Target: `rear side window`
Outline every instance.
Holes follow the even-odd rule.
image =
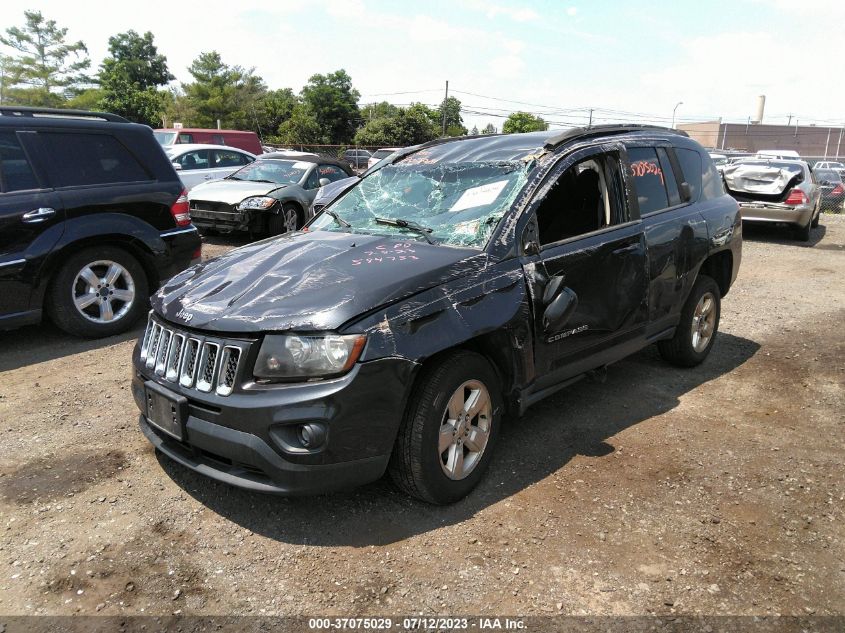
[[[2,172],[2,191],[7,192],[40,188],[15,132],[1,132],[0,137],[0,172]]]
[[[665,184],[667,189],[669,202],[670,206],[674,206],[681,203],[681,199],[677,183],[673,169],[667,153],[665,149],[661,147],[657,149],[660,165],[663,171]]]
[[[151,180],[135,157],[114,136],[102,134],[57,133],[39,133],[39,137],[52,161],[51,177],[55,186],[60,187],[142,181]]]
[[[637,196],[641,215],[661,210],[669,206],[664,173],[654,148],[628,148],[629,171]]]
[[[701,155],[696,151],[683,148],[676,148],[675,150],[683,175],[682,180],[689,184],[691,195],[691,201],[697,201],[702,187],[702,164]]]
[[[230,167],[235,167],[245,165],[252,161],[247,156],[236,151],[214,150],[213,155],[213,167],[219,168]]]
[[[194,138],[192,134],[188,133],[180,133],[177,138],[177,143],[182,144],[194,144]]]
[[[318,169],[320,179],[321,178],[326,178],[333,182],[348,177],[347,174],[337,167],[332,165],[320,165]]]
[[[188,152],[175,159],[174,162],[179,163],[182,167],[183,170],[188,170],[205,169],[209,168],[209,150],[198,150],[196,151]]]
[[[212,134],[212,144],[223,145],[225,145],[225,139],[223,135],[221,134]]]

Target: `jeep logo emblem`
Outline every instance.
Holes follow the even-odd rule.
[[[176,317],[183,320],[187,323],[191,321],[194,315],[183,308],[178,312],[176,313]]]

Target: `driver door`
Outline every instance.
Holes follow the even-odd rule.
[[[523,268],[533,301],[536,381],[535,388],[541,389],[625,356],[643,344],[647,319],[647,265],[644,233],[641,221],[628,201],[624,167],[624,149],[620,144],[582,150],[567,157],[552,171],[529,207],[532,214],[523,241]]]

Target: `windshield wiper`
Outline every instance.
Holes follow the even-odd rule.
[[[433,232],[432,228],[426,227],[415,222],[399,218],[395,219],[391,218],[386,218],[376,217],[374,222],[381,224],[395,226],[413,231],[423,236],[429,244],[435,244],[435,241],[428,235]]]
[[[248,180],[251,182],[262,183],[279,184],[274,181],[270,180],[262,179],[258,179],[254,180]],[[244,179],[239,179],[242,180]]]
[[[352,226],[351,224],[342,218],[335,212],[333,210],[325,209],[324,212],[335,220],[337,223],[346,228],[351,228]]]
[[[230,176],[226,176],[225,179],[239,180],[243,180],[242,179],[233,175],[228,175]]]

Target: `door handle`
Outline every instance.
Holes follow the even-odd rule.
[[[51,208],[39,208],[23,214],[22,219],[23,222],[32,224],[46,221],[56,214],[55,210]]]
[[[614,255],[619,255],[634,252],[639,249],[639,244],[635,243],[625,247],[622,247],[611,252]]]

